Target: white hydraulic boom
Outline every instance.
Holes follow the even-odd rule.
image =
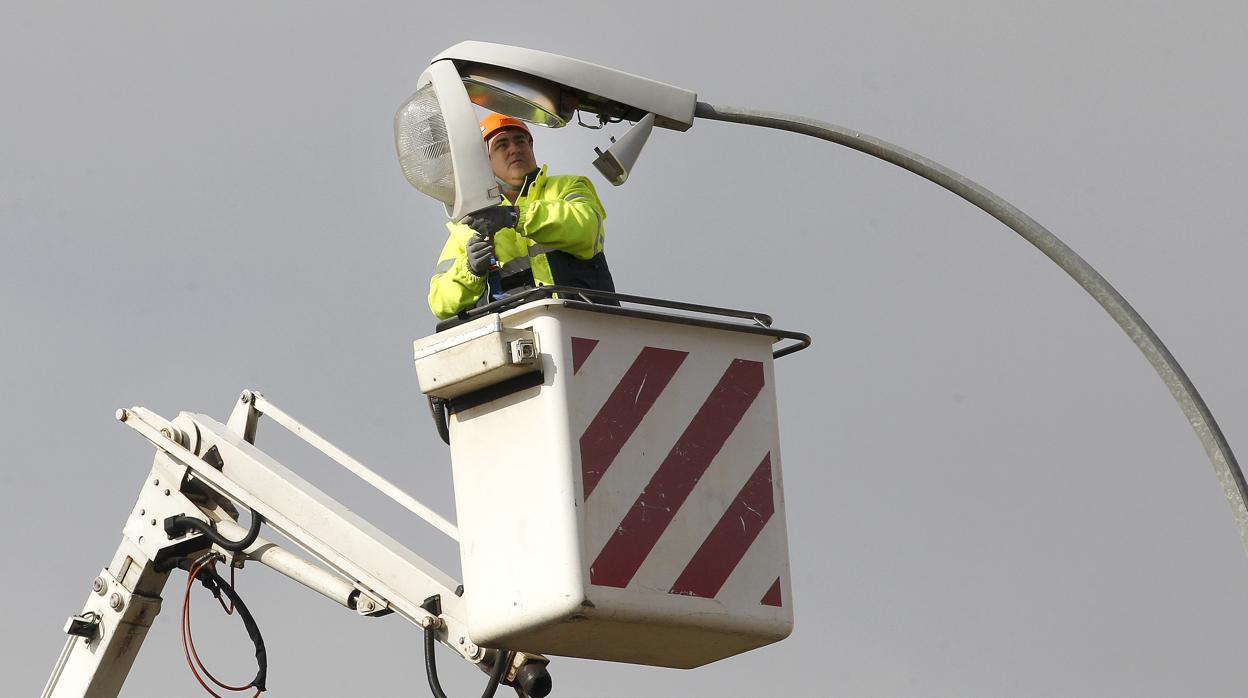
[[[96,577],[83,611],[69,620],[65,630],[70,636],[44,690],[44,698],[117,696],[161,604],[161,593],[172,569],[211,552],[237,567],[247,559],[260,562],[361,615],[375,616],[394,613],[435,634],[436,639],[471,663],[507,669],[503,681],[516,685],[517,693],[539,696],[550,690],[541,655],[488,650],[470,641],[463,618],[461,584],[254,446],[258,418],[265,414],[452,538],[459,537],[456,527],[277,408],[257,392],[244,391],[225,426],[205,415],[184,413],[171,422],[141,407],[118,411],[117,418],[150,441],[157,449],[155,460],[123,529],[123,539],[110,565]],[[318,566],[255,535],[262,521],[322,564]],[[173,517],[192,517],[227,541],[225,548],[197,528],[172,526]],[[239,525],[236,502],[252,511],[250,532]],[[228,549],[229,540],[247,543],[241,550]]]

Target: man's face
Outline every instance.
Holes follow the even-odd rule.
[[[494,175],[501,180],[513,186],[518,186],[523,183],[525,175],[537,168],[530,136],[520,129],[508,128],[497,133],[488,143],[489,157]]]

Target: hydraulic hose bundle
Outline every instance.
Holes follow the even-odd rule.
[[[184,652],[188,665],[196,679],[205,690],[215,698],[224,698],[205,682],[205,677],[219,688],[233,692],[240,692],[255,688],[254,698],[266,690],[267,664],[267,654],[261,633],[251,613],[239,596],[231,583],[223,578],[215,571],[216,553],[209,553],[199,558],[190,566],[182,608],[181,634]],[[208,671],[197,653],[191,632],[190,617],[190,592],[196,578],[212,592],[228,615],[237,611],[254,646],[258,669],[256,675],[249,683],[239,686],[226,685]],[[223,593],[229,600],[231,605],[227,608],[221,598]]]

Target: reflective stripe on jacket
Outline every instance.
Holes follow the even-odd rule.
[[[603,223],[605,212],[592,184],[587,178],[578,176],[547,176],[544,166],[515,203],[519,211],[519,221],[516,228],[504,228],[497,233],[494,240],[495,254],[503,278],[529,272],[537,284],[556,284],[546,252],[560,250],[585,261],[602,252],[604,241]],[[428,304],[435,316],[445,319],[474,306],[486,290],[486,280],[469,271],[465,248],[474,231],[464,224],[447,222],[450,233],[430,282]]]

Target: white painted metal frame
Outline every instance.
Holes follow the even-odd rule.
[[[164,517],[180,511],[199,512],[195,505],[181,493],[178,487],[186,470],[158,454],[123,529],[123,538],[110,564],[96,577],[80,618],[91,618],[95,623],[86,636],[71,633],[42,693],[43,698],[111,698],[118,695],[149,629],[161,606],[161,593],[169,573],[156,568],[155,560],[160,548],[171,546],[160,524]],[[165,541],[163,547],[156,539]]]
[[[228,559],[257,560],[342,605],[368,616],[395,612],[423,628],[434,628],[440,641],[474,664],[487,659],[487,652],[468,638],[462,599],[455,592],[460,583],[295,474],[252,444],[257,421],[262,412],[455,540],[459,538],[456,527],[252,391],[245,391],[227,426],[203,415],[183,413],[172,423],[141,407],[119,411],[118,418],[158,448],[153,467],[123,530],[123,540],[110,566],[101,572],[79,618],[87,620],[86,636],[71,634],[42,694],[46,698],[112,698],[118,695],[161,604],[161,593],[170,571],[156,564],[163,554],[197,554],[210,547],[210,541],[194,532],[171,540],[162,525],[167,516],[183,514],[213,522],[219,532],[234,540],[242,538],[242,529],[233,519],[235,515],[221,505],[186,496],[186,491],[208,489],[263,516],[265,523],[327,566],[329,571],[259,538],[241,554],[224,553]],[[437,594],[441,599],[441,615],[437,617],[420,607],[425,600]]]
[[[194,476],[216,491],[264,516],[266,524],[343,576],[381,598],[391,610],[421,626],[430,624],[432,616],[419,606],[430,595],[441,595],[445,625],[457,630],[459,598],[454,594],[458,582],[220,423],[204,415],[183,412],[172,424],[186,433],[196,433],[198,444],[194,451],[166,437],[151,423],[160,418],[139,407],[132,411],[138,419],[127,420],[127,424],[193,472]],[[223,465],[219,471],[200,458],[215,447]],[[466,656],[472,656],[456,643],[455,649]]]
[[[458,543],[459,534],[456,526],[381,476],[377,474],[283,411],[258,392],[248,391],[254,398],[255,410],[269,418],[317,449],[388,497],[424,520]],[[246,403],[241,402],[235,410],[246,409]]]

